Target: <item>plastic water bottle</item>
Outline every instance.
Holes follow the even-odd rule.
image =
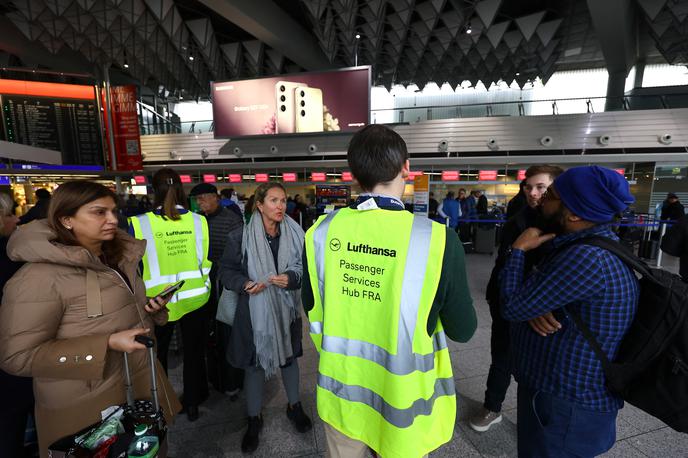
[[[153,435],[146,435],[149,431],[149,426],[144,424],[140,424],[135,427],[135,441],[129,446],[127,457],[130,458],[152,458],[156,456],[159,450],[159,440],[157,436]]]

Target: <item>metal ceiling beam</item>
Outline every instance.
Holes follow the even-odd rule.
[[[637,15],[634,0],[586,0],[595,29],[606,63],[609,76],[608,81],[606,111],[622,109],[626,77],[638,58],[638,38]]]
[[[0,16],[0,30],[2,30],[0,37],[0,46],[4,51],[15,55],[21,59],[23,64],[28,67],[35,67],[50,68],[51,70],[68,72],[73,73],[80,73],[93,74],[94,70],[94,66],[81,54],[71,50],[65,47],[56,54],[51,53],[37,41],[31,41],[16,27],[12,21],[5,16]]]
[[[312,35],[273,2],[268,0],[261,1],[249,0],[200,0],[200,2],[226,19],[240,27],[267,45],[281,53],[289,59],[307,70],[321,70],[331,68],[330,63]]]

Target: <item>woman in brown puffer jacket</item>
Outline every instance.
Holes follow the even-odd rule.
[[[129,360],[136,398],[150,398],[150,367],[146,348],[133,339],[136,335],[149,333],[155,323],[164,324],[167,320],[166,301],[160,298],[146,299],[144,283],[136,272],[145,250],[145,242],[137,240],[117,228],[116,195],[101,185],[90,182],[69,182],[60,186],[53,195],[48,217],[20,227],[9,240],[7,250],[11,260],[27,262],[6,285],[0,311],[0,368],[14,375],[34,377],[35,412],[41,457],[48,457],[48,446],[56,440],[76,432],[100,420],[102,409],[125,402],[123,351],[131,354]],[[179,402],[163,371],[158,369],[158,390],[161,406],[168,421],[180,410]]]

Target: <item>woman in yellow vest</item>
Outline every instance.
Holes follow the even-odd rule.
[[[312,423],[303,411],[299,398],[299,370],[296,357],[302,356],[301,330],[302,324],[300,313],[302,305],[300,295],[304,233],[298,224],[286,215],[286,193],[281,184],[272,182],[260,185],[256,191],[254,212],[248,224],[231,232],[221,262],[220,279],[226,290],[223,294],[238,294],[230,345],[228,352],[229,362],[235,367],[246,369],[244,387],[247,399],[248,429],[242,441],[242,452],[247,453],[257,450],[262,422],[261,409],[264,380],[275,374],[280,369],[288,401],[286,414],[298,431],[304,433],[311,429]]]
[[[154,174],[152,182],[154,193],[154,210],[130,219],[131,229],[136,238],[148,241],[143,259],[143,276],[148,297],[155,297],[168,286],[184,280],[184,286],[173,295],[167,306],[169,313],[169,322],[163,326],[156,326],[155,332],[158,342],[158,357],[167,372],[167,354],[175,323],[179,320],[183,343],[183,375],[184,393],[183,404],[190,422],[198,418],[198,406],[208,395],[205,355],[206,330],[208,318],[204,306],[208,300],[210,292],[209,275],[211,264],[208,258],[209,240],[207,220],[202,216],[188,211],[186,207],[187,202],[179,175],[171,169],[163,168]]]

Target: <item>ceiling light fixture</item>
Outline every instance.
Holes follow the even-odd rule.
[[[189,58],[190,61],[194,61],[194,56],[192,55],[190,55]]]
[[[466,34],[471,34],[472,32],[472,27],[470,21],[467,23],[466,30]]]
[[[127,54],[125,49],[123,54],[124,56],[124,60],[123,67],[126,69],[130,68],[127,60]]]
[[[356,39],[360,39],[361,38],[360,34],[356,34],[355,37]]]
[[[516,76],[520,76],[520,72],[516,72],[515,74]]]

